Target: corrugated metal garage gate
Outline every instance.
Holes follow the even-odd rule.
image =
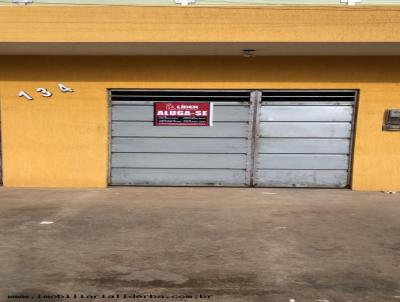
[[[252,141],[253,115],[254,109],[250,101],[250,91],[171,91],[111,90],[112,115],[111,136],[111,169],[110,182],[114,185],[197,185],[244,186],[250,185],[250,178]],[[212,127],[178,126],[158,127],[153,125],[153,108],[154,102],[165,102],[213,102],[214,112],[214,122]]]
[[[257,117],[255,168],[255,177],[254,182],[255,186],[278,187],[345,187],[349,185],[350,181],[351,155],[355,100],[357,92],[353,91],[273,91],[263,91]]]
[[[352,139],[356,91],[333,91],[323,90],[317,91],[287,90],[283,91],[213,90],[111,90],[111,128],[110,185],[169,185],[174,186],[197,185],[289,187],[345,187],[349,185],[350,177]],[[211,127],[177,126],[159,127],[153,125],[153,106],[155,102],[212,102],[214,106],[214,123]]]

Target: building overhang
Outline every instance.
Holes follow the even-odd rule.
[[[184,43],[114,43],[107,42],[99,43],[71,42],[73,43],[57,42],[59,43],[13,42],[9,43],[0,43],[0,55],[52,55],[69,56],[67,55],[94,56],[179,56],[242,56],[247,57],[258,56],[395,56],[400,55],[400,43],[340,43],[324,42],[303,43],[299,42],[295,43],[286,42],[257,43]]]
[[[0,8],[0,55],[188,55],[222,55],[227,56],[244,55],[243,50],[254,49],[255,56],[286,55],[347,55],[400,55],[400,6],[371,6],[353,7],[331,6],[283,6],[243,7],[147,7],[113,6],[4,6]]]

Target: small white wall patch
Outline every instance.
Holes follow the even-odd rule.
[[[347,3],[349,5],[355,5],[357,3],[361,3],[362,0],[340,0],[341,3]]]
[[[25,5],[33,3],[33,0],[12,0],[12,3],[17,4]]]
[[[52,221],[44,221],[40,222],[40,225],[49,225],[55,223]]]
[[[183,6],[187,6],[189,4],[194,4],[195,2],[195,0],[175,0],[176,5],[177,4],[181,4]]]
[[[27,99],[28,100],[33,100],[33,96],[32,98],[28,93],[24,91],[20,91],[21,92],[17,95],[20,97],[23,97]]]
[[[66,93],[72,93],[74,90],[71,88],[66,86],[62,83],[58,84],[58,86],[61,92]]]
[[[44,88],[37,88],[37,90],[36,91],[42,94],[43,97],[51,97],[52,95],[52,93],[46,89]]]

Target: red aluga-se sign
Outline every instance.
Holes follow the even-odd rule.
[[[205,103],[191,102],[154,102],[154,126],[212,126],[213,110],[213,103],[209,102]]]

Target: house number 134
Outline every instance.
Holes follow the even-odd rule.
[[[52,96],[52,92],[51,92],[45,88],[38,88],[35,90],[43,96],[41,97],[50,97]],[[61,83],[57,85],[59,89],[62,93],[72,93],[73,91],[73,89]],[[17,95],[20,97],[23,97],[28,100],[33,100],[33,97],[28,93],[24,91],[19,91],[21,92]]]

